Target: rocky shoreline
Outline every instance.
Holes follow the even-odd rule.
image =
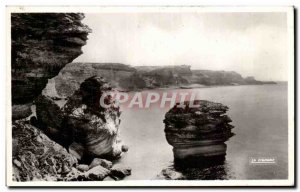
[[[120,113],[119,108],[115,106],[114,100],[106,99],[106,104],[112,107],[104,109],[96,105],[102,93],[111,90],[110,86],[101,78],[96,77],[92,77],[83,82],[81,88],[72,97],[68,98],[64,106],[60,106],[55,103],[60,100],[42,95],[36,100],[36,117],[32,116],[30,120],[26,119],[17,120],[13,122],[13,179],[16,181],[33,181],[37,180],[56,181],[101,181],[109,177],[113,180],[119,180],[131,174],[131,168],[120,165],[113,165],[113,161],[121,157],[123,153],[128,151],[128,147],[120,142],[118,129],[120,121],[119,119]]]
[[[13,153],[12,157],[13,167],[13,180],[16,181],[100,181],[111,178],[111,180],[119,180],[131,174],[131,169],[125,166],[115,165],[109,160],[98,158],[94,158],[90,164],[80,164],[77,158],[68,152],[65,148],[53,141],[39,129],[29,124],[29,122],[25,120],[20,120],[13,123],[12,132],[14,136],[12,141],[13,143]]]

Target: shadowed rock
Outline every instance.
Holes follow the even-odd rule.
[[[109,170],[99,165],[95,167],[94,167],[86,172],[85,174],[85,178],[86,176],[88,180],[102,181],[110,172]]]
[[[131,175],[131,168],[119,165],[115,165],[111,168],[110,177],[113,178],[115,180],[120,180],[126,177],[127,176]]]

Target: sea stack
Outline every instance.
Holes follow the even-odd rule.
[[[225,158],[227,146],[224,142],[234,135],[231,131],[233,127],[230,123],[231,119],[226,114],[228,107],[222,104],[203,100],[197,100],[193,103],[198,107],[189,107],[189,102],[185,102],[182,104],[177,103],[175,106],[166,113],[164,121],[166,138],[169,144],[173,146],[174,160],[176,165],[199,166],[204,166],[223,162]]]

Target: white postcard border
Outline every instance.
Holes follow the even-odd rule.
[[[15,187],[28,186],[36,187],[45,186],[67,186],[71,187],[76,186],[111,187],[124,187],[128,186],[133,187],[145,186],[149,187],[156,186],[168,187],[177,186],[234,186],[293,186],[295,182],[294,179],[294,159],[295,138],[294,125],[295,120],[294,113],[294,9],[292,6],[278,7],[246,7],[242,6],[230,7],[191,6],[141,6],[137,7],[127,6],[118,7],[106,6],[86,6],[88,7],[77,6],[7,6],[6,11],[6,96],[6,185]],[[51,12],[55,13],[62,12],[104,13],[109,13],[120,12],[124,13],[139,12],[191,12],[196,12],[287,12],[287,18],[288,52],[287,60],[288,68],[288,153],[288,179],[284,180],[198,180],[189,181],[185,180],[132,180],[110,181],[77,181],[67,182],[59,181],[57,182],[43,181],[17,182],[12,180],[12,135],[11,104],[11,31],[10,14],[13,13],[40,12]]]

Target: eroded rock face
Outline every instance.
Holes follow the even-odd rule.
[[[191,159],[194,164],[194,159],[201,164],[212,163],[215,161],[223,161],[226,154],[226,145],[224,142],[228,140],[233,134],[230,130],[234,127],[229,124],[232,120],[225,114],[228,109],[228,107],[219,103],[215,103],[203,100],[194,101],[194,103],[200,106],[195,108],[190,108],[187,102],[182,105],[176,104],[171,110],[166,113],[164,122],[165,124],[165,128],[166,138],[169,144],[173,146],[173,149],[175,162],[189,162]]]
[[[11,45],[12,79],[12,104],[23,104],[32,102],[41,92],[47,84],[48,79],[56,76],[63,67],[81,54],[81,47],[86,44],[87,36],[91,30],[85,25],[80,22],[84,17],[84,15],[80,13],[11,13],[11,37],[12,41]]]
[[[122,145],[119,137],[120,111],[115,102],[109,95],[105,97],[104,101],[109,107],[104,109],[99,102],[102,95],[111,91],[111,87],[101,77],[91,77],[83,82],[78,90],[70,97],[67,100],[55,98],[49,96],[41,95],[36,102],[37,124],[50,138],[64,146],[76,155],[79,160],[83,157],[99,157],[114,158],[119,157],[122,152]]]
[[[12,128],[13,140],[13,152],[12,156],[13,166],[13,180],[18,181],[29,181],[40,180],[55,181],[64,178],[66,174],[71,171],[72,167],[77,165],[77,160],[75,157],[68,153],[66,149],[54,142],[50,139],[41,131],[25,122],[19,121],[21,122],[13,122]]]

